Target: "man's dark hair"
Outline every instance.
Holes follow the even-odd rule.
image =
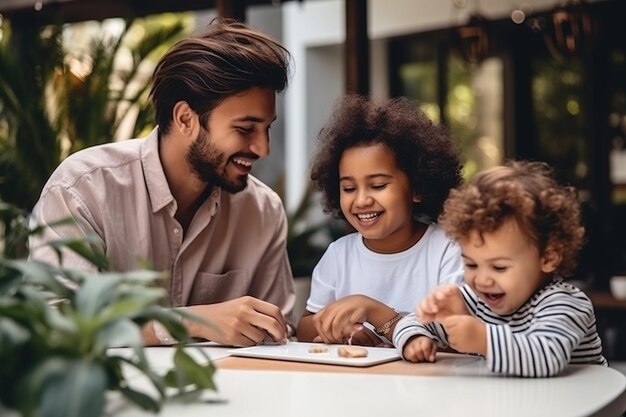
[[[226,98],[253,87],[268,88],[278,92],[283,91],[287,87],[290,56],[288,51],[274,39],[250,28],[242,23],[230,20],[215,19],[207,28],[205,32],[178,42],[165,54],[155,68],[152,81],[151,95],[156,114],[156,122],[159,126],[161,134],[168,133],[171,124],[173,107],[178,101],[185,101],[198,114],[203,125],[207,123],[210,112]]]

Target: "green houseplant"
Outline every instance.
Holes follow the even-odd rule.
[[[322,220],[311,220],[316,216],[311,216],[311,209],[321,210],[315,206],[315,193],[309,185],[296,209],[288,213],[287,249],[291,267],[294,277],[310,277],[315,266],[324,253],[329,243],[344,235],[349,231],[347,226],[341,221],[325,215]],[[283,193],[283,187],[280,185],[273,188],[278,190],[279,194]]]
[[[148,98],[150,69],[161,52],[191,30],[192,22],[189,15],[170,15],[124,20],[121,31],[116,36],[102,29],[91,31],[84,27],[54,25],[41,27],[32,21],[1,19],[0,31],[0,200],[27,211],[32,210],[46,181],[52,172],[67,155],[85,147],[112,141],[123,125],[133,130],[127,133],[133,137],[140,135],[153,120],[153,111]],[[69,28],[84,30],[78,38],[89,39],[87,48],[70,48],[62,42]],[[15,245],[16,254],[25,255],[25,248]],[[10,224],[5,223],[4,228],[10,229]]]
[[[147,410],[158,412],[167,398],[198,395],[206,389],[215,389],[213,382],[214,367],[207,356],[205,364],[197,362],[179,345],[175,347],[174,368],[163,374],[153,371],[146,359],[140,328],[151,320],[159,321],[181,342],[189,340],[182,322],[182,312],[159,306],[166,293],[154,283],[163,278],[162,274],[150,271],[88,273],[66,269],[32,260],[6,258],[3,254],[0,258],[0,382],[0,412],[2,406],[19,411],[23,416],[96,417],[103,414],[108,391],[116,391],[129,401]],[[102,269],[108,267],[106,258],[92,249],[88,241],[65,240],[50,243],[61,256],[61,248],[71,248]],[[135,390],[125,376],[124,367],[135,368],[147,378],[155,389],[148,393]],[[132,357],[107,354],[107,348],[121,346],[132,347]],[[11,216],[18,212],[13,208],[0,204],[0,214]]]

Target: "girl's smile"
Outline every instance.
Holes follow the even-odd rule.
[[[418,200],[411,188],[411,184],[405,172],[398,168],[393,152],[381,143],[367,144],[346,149],[340,159],[339,165],[340,187],[340,203],[342,212],[349,223],[363,236],[364,242],[369,249],[381,253],[390,253],[399,252],[407,249],[417,242],[427,227],[412,220],[413,203]]]

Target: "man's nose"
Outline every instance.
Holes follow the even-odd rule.
[[[269,144],[270,140],[269,132],[265,132],[265,133],[257,135],[254,139],[250,147],[251,152],[252,152],[260,157],[264,157],[270,154],[270,148]]]

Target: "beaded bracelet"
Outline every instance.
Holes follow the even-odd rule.
[[[389,320],[379,327],[378,327],[374,329],[375,333],[379,335],[380,336],[386,336],[389,332],[391,330],[391,326],[401,319],[403,317],[395,310],[394,310],[396,314]]]

